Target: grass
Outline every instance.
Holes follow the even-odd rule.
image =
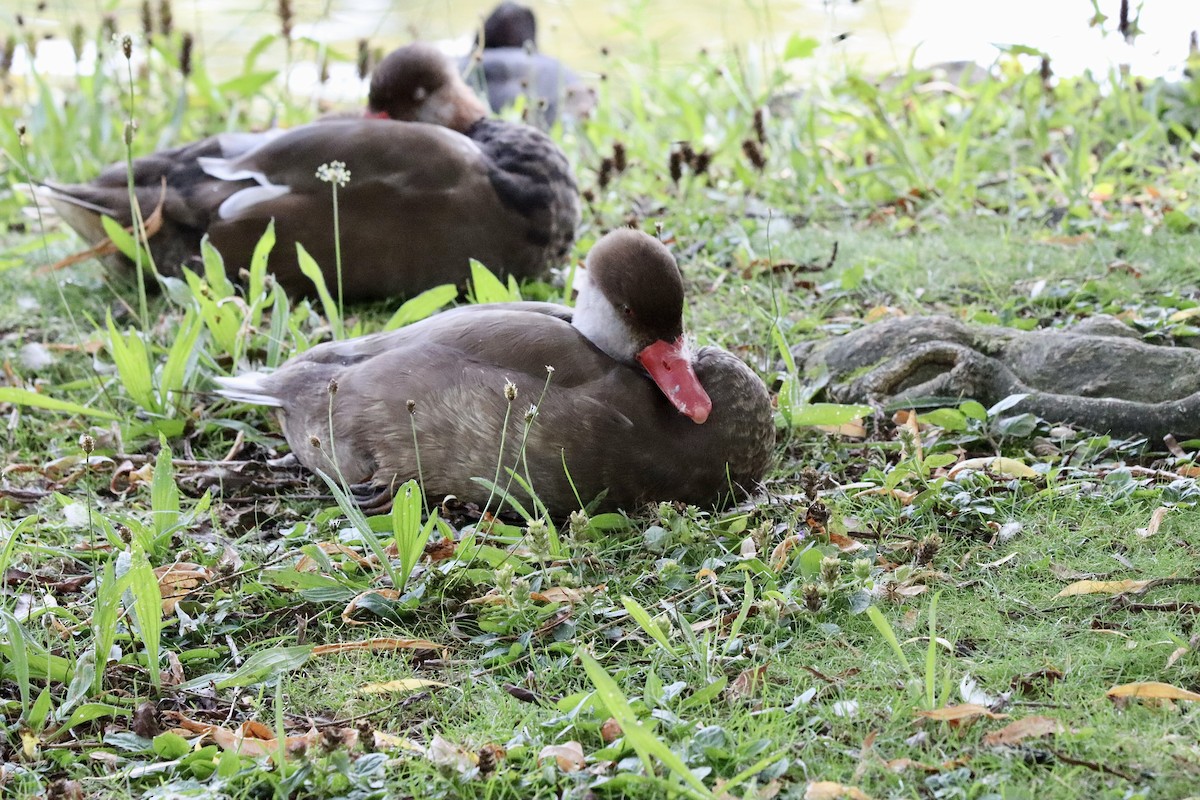
[[[0,596],[3,787],[16,795],[80,788],[88,796],[362,797],[819,796],[832,781],[876,797],[1189,797],[1200,782],[1200,709],[1194,701],[1109,700],[1112,686],[1151,681],[1200,690],[1194,441],[1173,456],[1155,442],[1123,442],[966,407],[921,430],[923,454],[888,415],[869,420],[867,440],[782,425],[770,502],[720,514],[666,506],[546,526],[533,519],[481,527],[461,516],[431,524],[411,501],[392,517],[351,520],[317,478],[262,464],[283,445],[266,413],[215,400],[208,379],[303,349],[322,338],[383,328],[396,309],[287,301],[252,273],[237,319],[221,316],[219,301],[242,293],[220,281],[217,262],[134,313],[135,288],[111,284],[95,263],[43,276],[36,270],[76,246],[61,230],[25,219],[16,186],[28,178],[81,179],[125,155],[125,64],[76,78],[73,104],[37,102],[64,89],[37,78],[14,82],[0,115],[0,222],[0,356],[6,364],[0,526],[7,592]],[[857,75],[797,88],[778,63],[700,54],[692,71],[652,71],[652,59],[613,60],[592,121],[557,133],[575,163],[587,201],[576,257],[612,225],[659,226],[684,263],[694,336],[738,351],[772,383],[815,394],[819,376],[788,372],[784,350],[855,328],[884,313],[940,313],[1017,327],[1062,326],[1095,313],[1117,314],[1154,342],[1185,345],[1194,340],[1200,211],[1192,204],[1200,147],[1182,124],[1159,120],[1161,87],[1119,79],[1061,79],[1050,86],[1005,56],[988,82],[939,93],[918,92],[919,71],[884,89]],[[229,126],[265,125],[259,92],[277,101],[279,123],[298,123],[312,111],[267,80],[257,54],[219,91],[197,52],[181,75],[178,32],[150,40],[146,73],[134,76],[137,153],[154,149],[148,130],[178,142]],[[963,458],[1002,454],[1037,468],[1038,478],[945,473]],[[1013,721],[1041,716],[1057,721],[1060,732],[1001,745],[988,738]],[[974,702],[1008,718],[938,719],[945,702]],[[1070,597],[1058,592],[1081,580],[1161,582]],[[410,322],[450,300],[435,292],[400,316]],[[263,756],[231,749],[232,731],[242,725]],[[526,284],[524,297],[563,299],[554,284]],[[149,610],[185,592],[159,627]],[[509,289],[477,273],[479,298]],[[809,50],[799,38],[785,51],[800,61]],[[362,687],[399,680],[382,695]],[[319,648],[368,641],[374,649]],[[429,558],[412,564],[423,536]]]

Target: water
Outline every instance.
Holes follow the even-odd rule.
[[[1106,70],[1117,64],[1129,63],[1136,74],[1177,74],[1187,54],[1188,32],[1200,28],[1200,0],[1144,0],[1140,21],[1144,34],[1130,47],[1114,32],[1120,0],[1097,0],[1100,10],[1109,15],[1108,35],[1087,25],[1094,12],[1091,0],[859,0],[791,0],[614,0],[595,2],[528,0],[539,17],[539,46],[585,73],[602,73],[611,58],[645,57],[648,42],[654,43],[659,65],[667,68],[694,62],[698,50],[738,47],[750,52],[779,52],[790,35],[812,36],[822,43],[812,64],[826,73],[852,67],[884,74],[905,67],[911,56],[917,65],[952,60],[972,60],[987,65],[997,56],[996,44],[1025,44],[1049,51],[1058,74]],[[361,93],[351,65],[359,38],[388,49],[418,37],[437,42],[450,52],[465,53],[490,2],[452,0],[291,0],[294,18],[293,34],[323,42],[347,60],[333,66],[333,85],[326,90],[338,95]],[[239,73],[245,53],[264,35],[280,31],[277,0],[173,0],[174,27],[192,31],[211,71],[220,78]],[[94,31],[103,13],[112,11],[122,32],[140,31],[139,1],[123,0],[85,4],[74,0],[0,0],[0,19],[22,13],[33,32],[58,38],[39,45],[37,67],[44,72],[70,73],[75,67],[65,40],[77,22]],[[290,78],[299,89],[316,81],[315,66],[301,64]],[[285,62],[282,44],[266,51],[260,63],[274,66]],[[18,57],[17,72],[28,66]]]

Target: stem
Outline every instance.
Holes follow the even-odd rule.
[[[142,262],[142,242],[148,242],[145,232],[142,217],[135,190],[132,145],[134,126],[135,94],[131,58],[126,58],[129,92],[129,113],[125,138],[125,149],[127,173],[127,182],[135,247],[135,270],[137,277],[139,308],[139,322],[144,330],[149,318],[145,278]]]
[[[338,298],[338,329],[335,333],[338,339],[344,338],[345,334],[344,327],[344,300],[342,262],[340,240],[339,206],[338,199],[338,183],[336,179],[332,184],[333,200],[333,213],[335,258]]]

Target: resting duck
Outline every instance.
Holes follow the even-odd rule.
[[[600,498],[593,510],[634,509],[646,502],[673,500],[708,506],[753,490],[772,458],[774,435],[771,403],[764,383],[737,357],[715,346],[690,352],[682,334],[683,285],[675,259],[656,238],[625,228],[605,235],[593,248],[577,278],[579,293],[575,310],[547,303],[523,302],[461,307],[394,331],[319,345],[292,359],[272,374],[252,373],[220,380],[224,397],[277,408],[288,443],[303,465],[351,483],[365,511],[386,511],[398,483],[417,477],[432,500],[449,494],[484,507],[490,490],[471,479],[477,476],[510,485],[505,468],[496,477],[500,443],[504,442],[503,466],[529,478],[534,492],[556,518]],[[512,497],[529,501],[517,481],[510,481]],[[529,424],[523,459],[520,449]]]
[[[497,112],[513,104],[519,96],[526,95],[528,99],[526,118],[532,123],[544,128],[550,128],[559,116],[560,106],[569,117],[585,116],[595,104],[594,91],[584,83],[580,77],[556,59],[537,52],[536,39],[536,20],[532,10],[517,3],[506,0],[498,5],[485,20],[481,37],[476,38],[476,52],[463,59],[461,66],[466,70],[468,82],[487,95],[489,106]]]
[[[332,187],[317,177],[318,167],[337,161],[344,163],[350,180],[338,190],[344,297],[355,301],[410,295],[441,283],[462,283],[469,274],[468,258],[476,258],[496,272],[521,278],[541,275],[566,259],[580,214],[576,186],[566,157],[548,137],[532,127],[487,118],[486,110],[444,55],[430,45],[412,44],[392,52],[372,75],[367,118],[333,119],[285,130],[220,135],[135,160],[134,177],[140,210],[148,218],[162,199],[164,223],[149,243],[160,273],[179,276],[179,265],[195,265],[205,233],[222,254],[231,278],[248,265],[255,246],[271,219],[278,237],[268,267],[290,295],[312,294],[313,284],[299,271],[295,244],[300,241],[321,267],[331,290],[336,288]],[[104,239],[100,213],[131,224],[125,166],[118,163],[87,184],[45,186],[42,192],[69,225],[93,243]],[[116,255],[109,260],[128,268],[129,261]]]

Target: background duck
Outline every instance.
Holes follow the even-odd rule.
[[[480,35],[476,36],[475,51],[463,59],[462,66],[467,72],[467,82],[486,94],[492,110],[498,112],[510,106],[523,94],[527,99],[526,120],[545,129],[551,127],[558,118],[561,110],[566,116],[578,118],[586,115],[595,104],[595,93],[579,76],[556,59],[538,52],[536,40],[536,19],[532,10],[525,6],[506,0],[495,7],[485,21]]]
[[[331,288],[336,285],[332,187],[316,175],[321,165],[342,162],[350,178],[338,191],[344,299],[367,300],[413,294],[441,283],[461,283],[468,275],[468,258],[476,258],[496,272],[521,278],[538,276],[566,259],[579,217],[578,195],[569,164],[558,146],[533,127],[487,118],[486,110],[443,54],[429,45],[410,44],[385,57],[372,77],[367,118],[328,120],[291,129],[221,135],[138,159],[132,165],[138,204],[146,217],[162,202],[163,225],[149,242],[159,272],[180,275],[180,266],[197,264],[201,239],[206,233],[223,256],[231,278],[247,267],[254,247],[272,218],[278,239],[268,265],[278,281],[292,295],[311,294],[313,284],[299,271],[295,244],[300,241],[321,267]],[[68,224],[92,244],[104,240],[101,213],[131,225],[125,165],[117,163],[86,184],[47,184],[40,191]],[[109,265],[129,269],[128,259],[111,255]]]
[[[598,509],[633,509],[648,501],[674,500],[709,506],[755,489],[772,458],[774,436],[771,404],[765,385],[742,361],[719,347],[703,347],[692,353],[684,343],[682,327],[683,288],[679,270],[667,247],[646,234],[623,228],[604,236],[589,253],[575,310],[546,303],[525,302],[462,307],[395,331],[320,345],[294,358],[272,374],[253,373],[221,380],[223,395],[232,399],[277,407],[288,444],[302,463],[353,484],[368,511],[387,508],[397,483],[419,477],[432,500],[448,494],[484,506],[490,491],[471,478],[496,479],[498,451],[504,442],[503,464],[528,477],[537,496],[556,517],[601,498]],[[525,501],[528,495],[513,481],[510,492]],[[500,486],[510,483],[506,472],[499,473]]]

